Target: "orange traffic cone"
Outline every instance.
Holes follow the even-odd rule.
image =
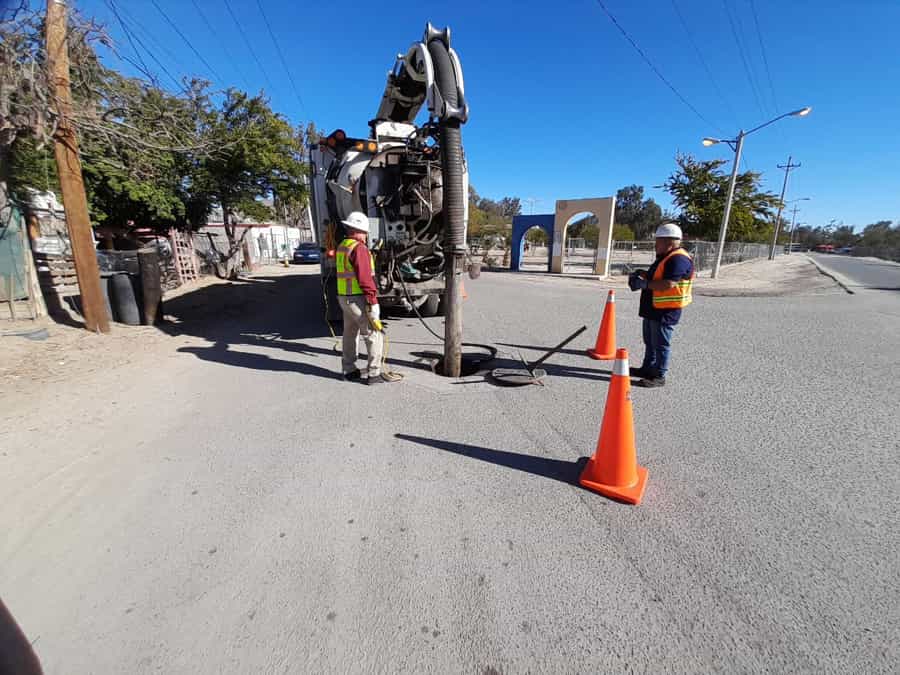
[[[465,289],[464,282],[460,280],[460,288],[462,297],[464,300],[469,298],[467,297],[469,297]]]
[[[613,290],[610,290],[606,302],[594,348],[587,351],[588,356],[596,360],[611,360],[615,358],[616,351],[615,318],[615,295]]]
[[[586,466],[578,480],[582,486],[606,496],[633,504],[639,504],[642,498],[648,475],[646,468],[637,465],[634,437],[633,416],[630,392],[630,381],[627,349],[618,349],[616,355],[599,437],[595,453]]]

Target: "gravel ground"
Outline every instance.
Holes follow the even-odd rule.
[[[708,297],[700,292],[676,332],[670,384],[661,390],[633,390],[638,457],[650,475],[643,503],[635,508],[612,502],[572,485],[596,442],[610,365],[581,355],[593,340],[607,285],[598,281],[486,273],[467,284],[466,339],[497,344],[509,363],[520,349],[530,359],[584,323],[590,330],[548,366],[546,385],[500,390],[477,375],[453,382],[430,374],[428,358],[438,347],[413,319],[390,320],[392,368],[407,375],[403,383],[370,389],[338,380],[339,361],[319,314],[316,276],[268,274],[245,286],[242,304],[224,315],[216,309],[233,297],[233,288],[212,286],[168,306],[178,320],[148,358],[139,358],[3,399],[0,465],[0,594],[35,645],[48,673],[395,672],[894,672],[900,624],[897,417],[900,355],[889,340],[900,332],[899,295],[793,285],[793,295],[778,297]],[[618,294],[618,343],[640,356],[637,294]]]

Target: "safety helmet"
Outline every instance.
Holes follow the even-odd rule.
[[[370,226],[368,217],[359,211],[355,211],[350,213],[348,217],[345,220],[341,221],[344,225],[355,230],[368,233]]]
[[[658,227],[655,233],[655,238],[668,238],[682,240],[682,231],[680,227],[673,223],[664,223]]]

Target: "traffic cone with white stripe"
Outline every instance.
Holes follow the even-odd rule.
[[[613,290],[609,290],[606,302],[594,348],[587,350],[587,354],[592,358],[596,360],[614,360],[616,352],[615,311],[615,294]]]
[[[648,475],[646,468],[637,465],[635,444],[627,349],[619,349],[616,353],[599,437],[595,453],[588,462],[579,479],[579,483],[584,487],[608,497],[632,504],[639,504],[643,495]]]

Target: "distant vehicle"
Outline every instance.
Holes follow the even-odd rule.
[[[841,254],[848,255],[852,254],[853,250],[853,246],[846,246],[837,250],[836,253]]]
[[[320,262],[321,258],[320,250],[318,244],[311,242],[304,242],[297,246],[293,253],[293,263],[297,264],[306,263],[316,263]]]
[[[826,253],[831,254],[835,252],[834,246],[830,244],[820,244],[815,247],[815,251],[819,253]]]
[[[799,243],[793,243],[789,245],[784,245],[784,252],[787,253],[806,252],[809,250],[805,244]]]

